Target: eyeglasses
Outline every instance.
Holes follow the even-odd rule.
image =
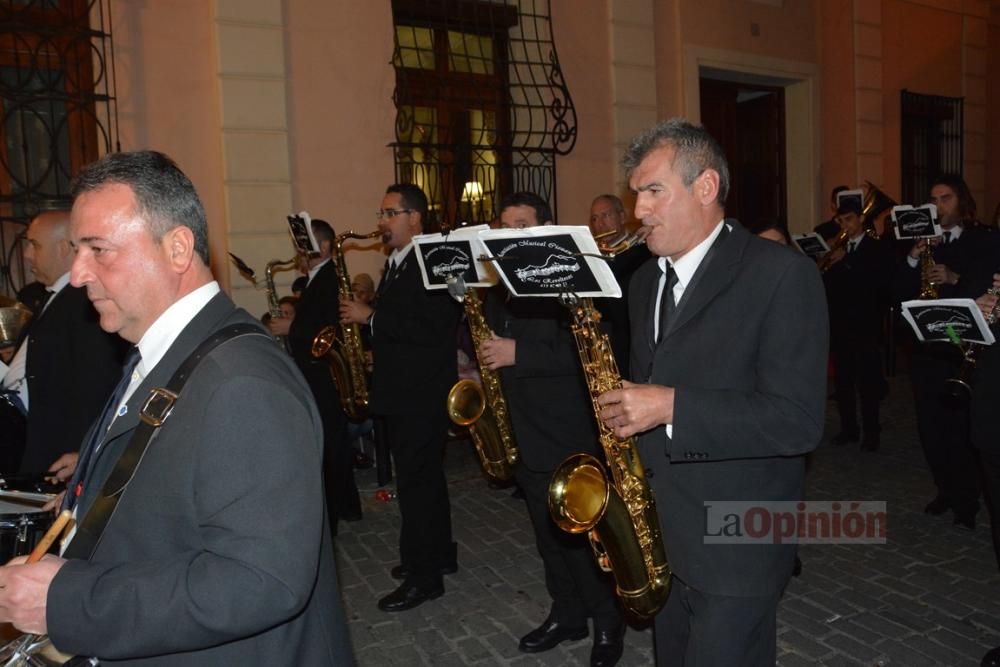
[[[390,219],[402,214],[408,214],[415,211],[412,209],[391,209],[377,210],[375,213],[377,220]]]

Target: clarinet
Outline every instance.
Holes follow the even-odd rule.
[[[956,399],[965,400],[970,398],[973,386],[978,350],[984,345],[976,343],[970,343],[964,351],[961,364],[955,377],[946,380],[948,394]],[[985,318],[988,325],[992,327],[1000,313],[1000,298]],[[993,296],[1000,296],[1000,287],[992,287],[986,293]]]

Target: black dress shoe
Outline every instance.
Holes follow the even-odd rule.
[[[402,565],[396,565],[390,571],[391,577],[398,580],[403,580],[409,577],[411,573],[410,569]],[[449,575],[454,574],[458,571],[458,567],[457,563],[449,563],[451,564],[442,565],[439,570],[442,575]]]
[[[982,659],[981,663],[981,667],[1000,667],[1000,646],[987,652]]]
[[[519,645],[519,650],[528,653],[542,652],[552,649],[560,643],[567,640],[578,640],[586,638],[589,633],[586,625],[575,627],[568,627],[548,618],[544,623],[521,638]]]
[[[941,515],[950,509],[951,505],[949,500],[939,495],[924,507],[924,513],[935,516]]]
[[[402,611],[414,608],[426,601],[438,598],[443,595],[444,591],[443,585],[439,585],[428,587],[419,586],[405,581],[394,591],[378,601],[378,608],[383,611],[390,612]]]
[[[835,446],[843,446],[852,442],[858,442],[859,437],[857,432],[847,431],[842,431],[832,438],[832,444]]]
[[[625,629],[623,624],[621,627],[610,630],[595,630],[594,642],[590,658],[590,667],[613,667],[621,658],[624,648],[623,638]]]

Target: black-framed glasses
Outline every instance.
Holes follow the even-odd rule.
[[[378,220],[385,219],[391,219],[402,214],[408,214],[415,211],[412,209],[380,209],[375,212],[376,217]]]

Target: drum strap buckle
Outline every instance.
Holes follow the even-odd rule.
[[[140,419],[147,424],[155,428],[159,428],[167,420],[178,397],[178,394],[162,387],[152,389],[148,397],[140,410]]]

